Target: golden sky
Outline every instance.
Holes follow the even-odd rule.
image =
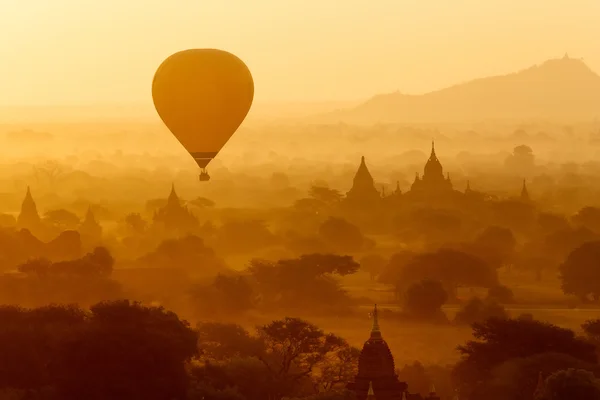
[[[213,47],[231,51],[245,61],[255,76],[256,102],[355,100],[369,97],[373,94],[398,90],[407,93],[420,93],[478,77],[511,72],[568,53],[571,57],[582,58],[594,70],[600,73],[600,0],[240,0],[0,0],[0,105],[70,105],[151,102],[150,87],[155,68],[171,53],[188,48]]]

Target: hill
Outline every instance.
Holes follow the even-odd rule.
[[[316,116],[314,122],[329,123],[376,123],[469,122],[485,120],[541,120],[558,121],[589,120],[600,117],[600,77],[581,60],[565,57],[561,59],[554,59],[512,74],[483,78],[421,95],[410,95],[395,93],[378,95],[354,108],[348,108]]]

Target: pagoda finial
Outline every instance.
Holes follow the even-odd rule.
[[[376,399],[372,385],[372,381],[369,381],[369,386],[367,395],[367,399],[374,400]]]
[[[378,316],[378,311],[377,306],[375,303],[374,308],[372,315],[373,319],[373,323],[371,333],[371,338],[377,339],[381,339],[381,334],[379,325]]]
[[[521,200],[526,201],[527,201],[530,199],[526,183],[526,179],[523,179],[523,182],[521,194]]]
[[[542,371],[540,371],[538,375],[538,380],[536,388],[534,394],[538,396],[542,394],[545,388],[545,383]]]

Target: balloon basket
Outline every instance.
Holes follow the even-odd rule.
[[[201,172],[199,176],[199,181],[201,182],[205,182],[210,180],[210,176],[205,172]]]

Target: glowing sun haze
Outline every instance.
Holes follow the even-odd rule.
[[[244,60],[254,74],[257,102],[355,100],[397,90],[408,93],[420,93],[478,77],[511,72],[568,53],[571,57],[582,58],[594,70],[600,73],[600,54],[597,50],[600,36],[600,0],[559,1],[537,0],[379,0],[368,2],[361,0],[113,0],[93,1],[71,0],[0,0],[0,55],[0,105],[71,105],[125,103],[151,103],[150,89],[153,73],[166,56],[181,49],[210,47],[228,50]]]

